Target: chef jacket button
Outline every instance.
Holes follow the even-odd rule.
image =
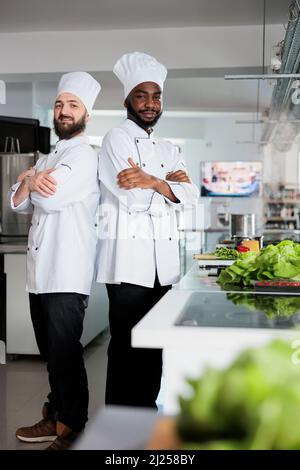
[[[170,242],[172,239],[170,236],[169,238]]]
[[[38,247],[36,247],[35,250],[38,250]]]
[[[128,212],[129,215],[131,215],[131,212]]]
[[[57,154],[57,150],[53,153]]]
[[[161,167],[164,167],[164,164],[161,164]]]
[[[153,146],[155,144],[154,140],[153,142]]]
[[[144,163],[142,163],[142,166],[145,167],[147,165]]]
[[[135,239],[135,235],[133,235],[132,238]]]
[[[136,142],[139,143],[139,140],[137,138]]]
[[[29,251],[29,247],[27,247],[27,251]]]

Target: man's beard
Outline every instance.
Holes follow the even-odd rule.
[[[86,126],[86,119],[85,121],[86,116],[84,115],[83,117],[79,119],[79,121],[75,123],[73,119],[67,127],[61,126],[60,119],[54,119],[54,126],[56,135],[61,139],[69,139],[78,134],[79,134],[85,130]],[[66,118],[66,116],[61,116],[61,118]]]
[[[162,111],[156,115],[154,119],[151,121],[145,121],[143,118],[141,113],[136,112],[133,108],[131,104],[128,99],[128,101],[126,101],[126,104],[127,110],[130,115],[134,117],[136,123],[142,127],[144,128],[145,127],[149,128],[155,126],[155,125],[158,121],[160,118],[162,114]]]

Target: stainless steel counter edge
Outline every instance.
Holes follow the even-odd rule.
[[[0,254],[26,254],[27,250],[27,244],[18,244],[2,243],[4,244],[0,244]]]

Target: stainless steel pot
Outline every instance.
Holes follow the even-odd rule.
[[[235,238],[239,237],[244,238],[253,238],[255,235],[255,214],[230,214],[230,234],[231,238],[235,237]]]

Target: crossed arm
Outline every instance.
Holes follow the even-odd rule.
[[[48,169],[43,171],[37,172],[33,168],[29,168],[29,169],[20,174],[17,181],[21,183],[18,189],[13,197],[13,203],[15,207],[21,204],[24,200],[28,198],[31,192],[36,192],[40,193],[43,197],[48,197],[55,194],[56,190],[56,183],[55,179],[51,177],[51,173],[55,170],[53,169]]]
[[[121,171],[117,176],[118,186],[123,189],[128,190],[135,188],[148,189],[152,189],[156,191],[169,199],[173,202],[178,202],[178,200],[172,191],[171,188],[167,182],[161,179],[151,175],[145,172],[137,165],[133,162],[132,158],[129,158],[128,161],[131,167],[127,169]],[[166,177],[166,181],[167,180],[175,182],[180,182],[191,183],[191,182],[187,174],[183,170],[179,170],[174,172],[169,172]]]
[[[21,204],[24,200],[28,198],[31,192],[37,192],[47,198],[55,194],[57,182],[50,174],[56,169],[52,168],[37,172],[31,167],[19,175],[17,181],[21,183],[13,198],[13,202],[15,207]],[[128,190],[135,188],[148,189],[152,189],[156,191],[169,199],[173,202],[178,202],[178,200],[172,191],[168,183],[161,179],[151,175],[145,172],[136,165],[130,157],[128,161],[131,167],[120,172],[117,176],[118,186],[123,189]],[[169,172],[166,176],[166,181],[177,182],[192,183],[187,175],[182,169],[174,172]]]

